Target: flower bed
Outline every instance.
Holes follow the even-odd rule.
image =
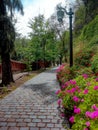
[[[58,103],[60,109],[63,110],[62,115],[67,117],[71,125],[71,129],[74,130],[98,130],[98,78],[92,77],[90,77],[86,74],[82,74],[71,80],[64,82],[61,83],[61,89],[55,92],[59,96]],[[64,66],[63,67],[64,69]],[[62,69],[61,70],[62,72]],[[59,72],[60,74],[60,71]]]

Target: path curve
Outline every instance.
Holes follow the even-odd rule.
[[[59,116],[58,117],[57,102],[56,104],[57,98],[55,92],[59,87],[59,86],[56,80],[56,71],[55,73],[56,68],[54,68],[52,69],[41,73],[35,77],[28,81],[4,98],[5,99],[0,100],[0,130],[65,130],[62,126],[62,122]]]

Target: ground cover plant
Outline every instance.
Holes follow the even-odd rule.
[[[78,74],[75,78],[67,80],[65,81],[61,79],[66,78],[66,73],[65,73],[65,77],[62,76],[64,76],[63,72],[65,72],[65,70],[64,71],[66,65],[61,65],[57,71],[57,77],[60,82],[61,86],[61,90],[60,88],[56,93],[57,94],[59,98],[58,101],[58,105],[61,111],[61,116],[66,116],[68,119],[70,123],[71,127],[72,130],[98,130],[98,94],[98,77],[95,76],[91,71],[87,74],[85,73],[81,73],[81,75]],[[89,70],[88,68],[87,70]]]

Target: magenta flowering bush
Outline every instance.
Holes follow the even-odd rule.
[[[74,130],[98,130],[98,80],[97,80],[98,78],[90,77],[86,74],[82,74],[82,75],[75,78],[76,79],[70,80],[68,81],[63,84],[62,83],[61,89],[57,94],[60,99],[59,107],[63,107],[63,110],[65,114],[68,118],[68,119],[72,126],[71,129]]]
[[[70,64],[65,63],[67,64],[63,64],[60,66],[59,67],[57,70],[57,78],[60,84],[63,84],[67,81],[71,79],[76,77],[76,68],[74,67],[70,68],[69,65]]]

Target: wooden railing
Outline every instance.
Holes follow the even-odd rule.
[[[11,61],[12,71],[24,71],[26,68],[26,64],[23,63],[18,61],[12,60]],[[2,71],[2,65],[0,63],[0,74]]]

